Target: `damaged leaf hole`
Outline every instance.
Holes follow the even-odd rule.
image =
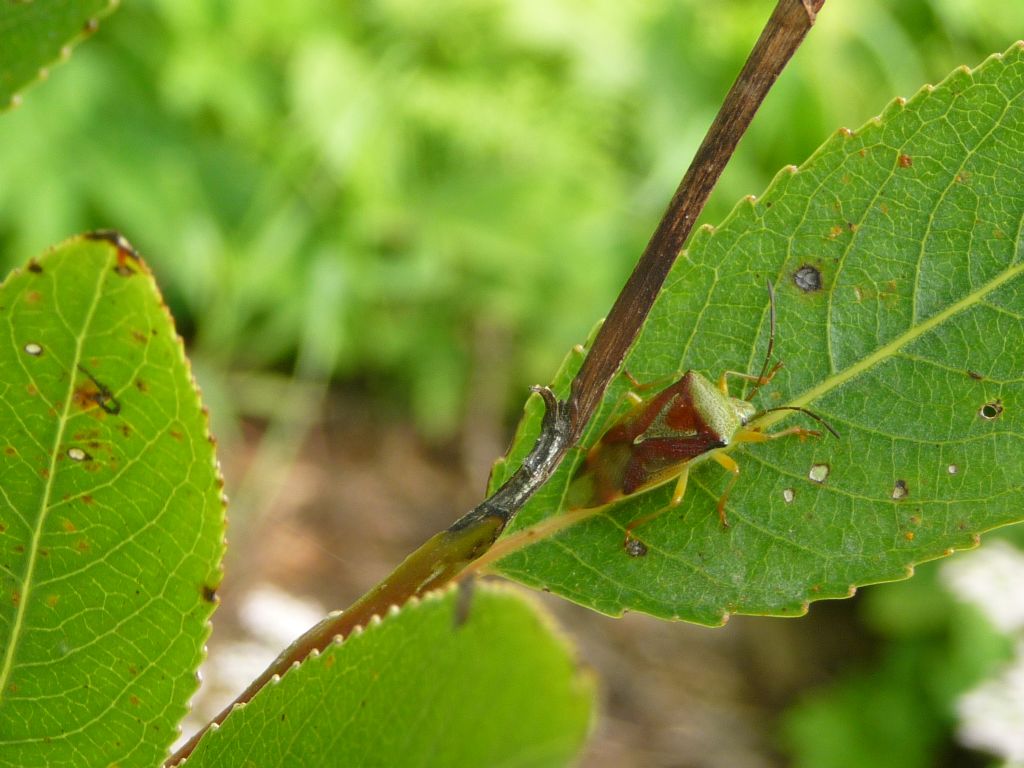
[[[1003,412],[1003,406],[1000,398],[982,405],[977,414],[983,419],[988,420],[993,420],[999,417]]]
[[[956,475],[959,470],[958,466],[955,464],[950,464],[947,468],[948,474],[952,475]]]
[[[795,497],[795,490],[792,488],[785,488],[782,492],[783,500],[784,498],[785,503],[789,504],[793,502]]]
[[[24,347],[24,352],[31,356],[39,356],[43,353],[43,349],[40,344],[35,343],[27,343]]]
[[[815,464],[811,466],[808,475],[809,479],[815,483],[822,484],[827,480],[830,472],[830,466],[827,464]]]
[[[896,479],[893,489],[891,493],[891,498],[898,501],[906,498],[909,494],[909,489],[905,480],[901,479]]]
[[[805,264],[798,269],[793,275],[793,280],[796,286],[802,291],[810,293],[818,291],[822,289],[822,276],[820,270],[810,264]]]

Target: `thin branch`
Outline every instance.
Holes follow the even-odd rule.
[[[570,401],[572,442],[577,439],[603,397],[605,388],[620,367],[681,249],[720,175],[767,93],[812,26],[824,0],[779,0],[746,63],[729,92],[633,272],[609,313],[572,385]]]
[[[568,449],[576,443],[639,332],[671,268],[720,175],[768,91],[813,24],[825,0],[779,0],[776,7],[686,173],[633,272],[611,310],[571,386],[569,400],[560,402],[547,387],[535,387],[546,408],[539,437],[529,454],[511,478],[488,499],[416,550],[389,576],[344,612],[331,614],[288,647],[231,705],[218,714],[211,723],[220,724],[234,708],[247,702],[268,682],[307,657],[314,650],[320,650],[391,607],[449,583],[470,563],[487,552],[516,513],[557,468]],[[164,766],[174,766],[189,755],[210,727],[209,723],[168,759]]]

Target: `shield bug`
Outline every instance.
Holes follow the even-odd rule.
[[[766,413],[784,410],[797,411],[813,418],[838,439],[838,433],[818,415],[802,407],[784,406],[759,410],[751,402],[761,387],[769,383],[782,366],[782,362],[771,363],[775,334],[775,305],[774,292],[769,282],[770,330],[765,361],[758,376],[725,370],[715,384],[697,371],[688,370],[676,381],[645,399],[635,391],[628,394],[633,404],[630,410],[610,427],[589,451],[573,478],[568,491],[569,509],[598,508],[628,496],[645,491],[675,479],[676,487],[668,507],[633,520],[626,526],[625,549],[631,555],[642,556],[647,549],[634,535],[635,529],[681,503],[685,493],[690,463],[705,454],[733,474],[716,505],[722,526],[729,527],[725,509],[729,495],[739,476],[740,469],[736,461],[720,449],[744,442],[763,442],[791,435],[802,439],[821,436],[821,432],[798,425],[770,433],[748,425]],[[728,384],[730,376],[754,382],[750,392],[743,398],[730,395]],[[638,392],[645,389],[627,374]]]

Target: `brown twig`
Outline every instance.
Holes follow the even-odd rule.
[[[546,408],[539,436],[529,454],[511,478],[488,499],[416,550],[390,575],[345,612],[330,615],[294,642],[228,707],[211,722],[220,724],[235,707],[248,702],[267,682],[339,637],[408,599],[449,583],[471,562],[488,550],[514,515],[557,468],[566,452],[580,437],[641,328],[668,273],[725,166],[768,91],[813,24],[825,0],[780,0],[681,182],[633,272],[613,306],[573,382],[568,401],[559,401],[547,387],[535,387]],[[208,724],[180,748],[164,765],[174,766],[187,757],[209,728]]]

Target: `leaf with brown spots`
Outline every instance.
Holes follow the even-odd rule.
[[[915,564],[974,546],[982,532],[1024,519],[1024,257],[1024,140],[1024,53],[1020,44],[973,70],[961,69],[906,101],[898,100],[858,131],[839,130],[804,165],[783,171],[760,199],[743,201],[720,227],[699,232],[677,263],[624,367],[642,383],[676,377],[689,368],[716,378],[724,369],[757,374],[766,353],[769,313],[766,280],[775,285],[777,313],[775,357],[785,365],[755,399],[756,407],[799,406],[817,412],[838,430],[842,439],[791,439],[727,446],[741,473],[726,506],[731,527],[723,529],[714,510],[729,478],[715,462],[694,462],[683,503],[670,510],[671,483],[596,510],[567,510],[566,489],[587,448],[613,423],[629,382],[614,382],[588,434],[550,482],[526,505],[481,566],[611,614],[632,610],[715,625],[732,613],[793,615],[805,612],[809,601],[849,595],[855,585],[906,578]],[[506,479],[537,433],[539,404],[532,401],[509,460],[496,466],[492,486]],[[775,412],[753,421],[759,429],[812,426],[802,414]],[[622,548],[626,524],[664,510],[634,531],[647,555],[632,558]],[[573,365],[554,382],[564,395]]]
[[[213,591],[219,581],[224,527],[221,488],[206,423],[184,353],[151,275],[124,240],[103,233],[69,240],[13,274],[0,287],[0,433],[6,445],[0,458],[0,592],[11,598],[0,602],[0,765],[157,765],[165,754],[196,684],[195,677],[214,604],[197,584]],[[132,275],[126,278],[117,267],[131,263]]]

